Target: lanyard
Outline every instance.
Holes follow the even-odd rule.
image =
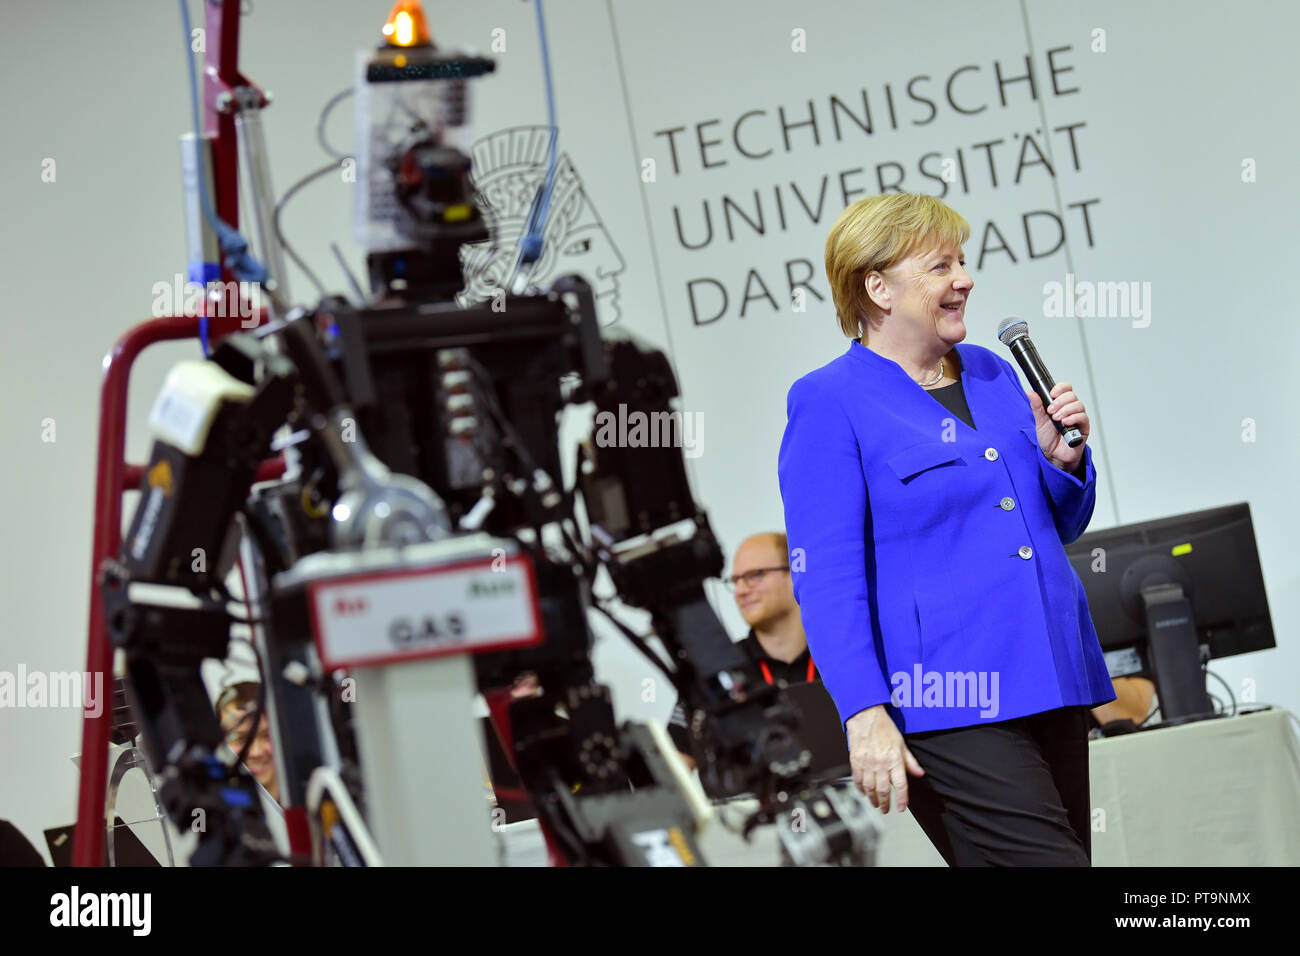
[[[774,682],[770,669],[766,661],[760,661],[760,665],[761,671],[767,684],[772,685]],[[807,669],[806,681],[811,683],[814,679],[815,671],[814,661],[810,658]]]

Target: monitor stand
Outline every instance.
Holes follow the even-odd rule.
[[[1149,585],[1140,592],[1146,615],[1148,661],[1155,680],[1162,720],[1157,726],[1169,726],[1217,717],[1206,690],[1205,677],[1201,667],[1200,649],[1191,605],[1181,585],[1172,583]]]

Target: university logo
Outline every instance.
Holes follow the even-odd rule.
[[[541,126],[506,128],[476,141],[472,149],[473,177],[493,240],[462,246],[461,257],[467,287],[456,298],[461,307],[488,300],[510,284],[533,199],[545,180],[549,156],[550,128]],[[541,258],[524,272],[528,288],[545,289],[558,275],[580,273],[592,287],[600,326],[610,326],[620,319],[618,278],[626,264],[591,202],[568,155],[559,152]]]

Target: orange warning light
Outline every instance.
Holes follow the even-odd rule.
[[[400,0],[393,7],[381,32],[388,44],[397,47],[430,46],[431,40],[424,13],[418,0]]]

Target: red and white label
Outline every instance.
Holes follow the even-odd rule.
[[[428,569],[379,572],[309,584],[309,603],[316,643],[322,663],[327,669],[373,666],[448,655],[505,649],[541,643],[543,632],[532,565],[526,557],[518,555],[502,561],[483,558]]]

